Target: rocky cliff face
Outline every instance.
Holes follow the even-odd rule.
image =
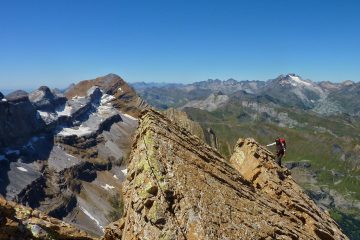
[[[87,240],[94,239],[87,234],[77,229],[70,225],[51,217],[47,216],[40,211],[31,209],[6,200],[0,197],[0,239],[14,239],[18,240],[41,239],[50,239]]]
[[[271,153],[262,149],[255,142],[240,144],[232,159],[233,167],[220,156],[217,151],[205,144],[186,130],[174,124],[164,116],[154,111],[148,111],[142,116],[130,157],[127,179],[124,185],[125,212],[123,218],[107,227],[105,231],[104,240],[121,239],[276,239],[347,239],[333,220],[313,203],[291,179],[288,171],[276,167]]]

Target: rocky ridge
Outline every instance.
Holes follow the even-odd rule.
[[[302,226],[302,231],[306,232],[309,236],[316,236],[321,239],[340,239],[344,237],[334,220],[332,220],[329,214],[325,212],[316,205],[314,201],[309,198],[298,184],[292,179],[290,172],[287,168],[279,166],[274,160],[275,156],[265,148],[261,146],[253,139],[239,139],[235,147],[234,152],[230,160],[231,164],[237,169],[244,178],[252,183],[255,188],[264,193],[293,215],[293,220]],[[282,213],[286,215],[289,213]]]
[[[205,136],[204,132],[199,123],[192,121],[186,113],[180,110],[172,108],[170,108],[166,110],[165,109],[164,113],[170,120],[182,127],[186,129],[194,135],[197,136],[204,141],[205,141]]]
[[[154,111],[148,111],[142,115],[141,120],[133,146],[129,162],[127,179],[124,185],[125,210],[123,218],[107,227],[105,231],[104,240],[123,239],[347,239],[333,220],[310,200],[296,183],[292,180],[289,172],[285,169],[277,168],[273,160],[273,155],[259,146],[253,141],[249,141],[242,145],[241,139],[232,159],[235,169],[231,166],[221,157],[219,153],[186,130],[174,124],[164,116]],[[285,190],[291,187],[291,192]]]

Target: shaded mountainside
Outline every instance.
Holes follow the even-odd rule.
[[[178,126],[159,113],[152,111],[147,111],[142,117],[133,146],[129,162],[127,179],[124,185],[125,212],[123,218],[106,228],[104,240],[119,239],[347,239],[331,217],[314,204],[291,178],[286,170],[277,170],[271,153],[255,152],[251,149],[242,153],[236,151],[233,160],[241,156],[242,161],[234,162],[234,169],[219,153],[186,130]],[[270,187],[265,183],[255,182],[256,177],[247,177],[253,174],[257,167],[263,173],[259,179],[274,179]],[[248,169],[250,172],[240,170],[241,163],[255,167]],[[286,191],[283,182],[292,186],[292,190]],[[252,163],[254,156],[257,160],[257,166]],[[278,175],[282,171],[281,182]],[[283,203],[279,205],[279,196]],[[242,174],[238,173],[235,167],[239,169]],[[282,191],[272,190],[277,188]]]

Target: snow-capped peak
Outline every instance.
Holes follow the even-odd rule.
[[[299,76],[290,74],[288,75],[289,79],[291,79],[292,82],[297,84],[309,86],[311,85],[310,83],[303,80],[299,77]]]
[[[309,82],[304,80],[299,76],[295,74],[287,74],[286,76],[282,75],[281,74],[279,83],[282,85],[291,85],[295,87],[298,86],[309,86],[313,85]]]

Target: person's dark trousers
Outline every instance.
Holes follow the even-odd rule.
[[[284,150],[281,150],[277,152],[276,158],[276,162],[277,162],[279,166],[283,166],[281,164],[282,159],[284,155]]]

